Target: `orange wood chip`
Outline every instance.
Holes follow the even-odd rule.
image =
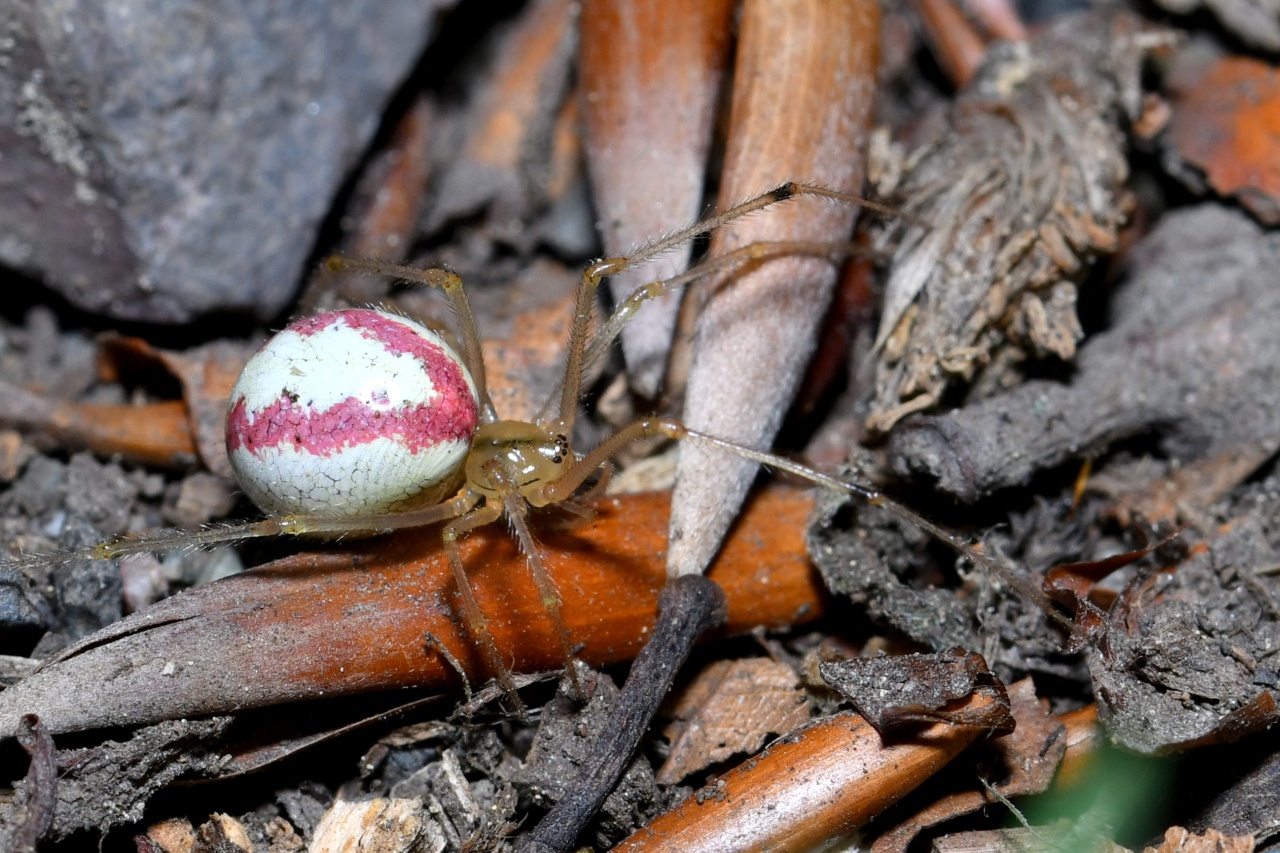
[[[484,660],[457,619],[456,589],[437,526],[334,544],[179,594],[115,624],[70,648],[35,675],[0,693],[0,731],[13,730],[22,714],[35,712],[53,732],[128,725],[309,699],[412,687],[443,689],[460,681],[449,657],[476,679],[487,676]],[[597,502],[597,520],[571,530],[540,529],[539,545],[563,600],[563,618],[583,660],[599,665],[628,659],[636,653],[652,628],[659,591],[665,580],[669,494],[614,497]],[[802,536],[813,498],[805,492],[778,487],[763,490],[750,504],[709,574],[725,590],[728,606],[727,633],[791,624],[817,616],[822,609],[820,583],[808,562]],[[519,671],[539,671],[563,665],[555,629],[514,541],[498,524],[474,531],[461,543],[462,559],[500,652]],[[82,699],[92,687],[94,702]]]
[[[1210,65],[1194,82],[1177,85],[1168,132],[1171,145],[1184,161],[1202,171],[1214,189],[1223,194],[1235,196],[1257,217],[1268,224],[1280,223],[1280,76],[1273,65],[1242,57],[1226,57]]]

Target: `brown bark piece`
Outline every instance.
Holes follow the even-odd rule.
[[[879,45],[879,6],[872,0],[788,0],[784,3],[749,0],[743,6],[730,125],[718,207],[724,208],[790,180],[806,180],[856,195],[862,187],[865,140],[874,102]],[[778,257],[747,265],[727,280],[720,276],[701,285],[705,299],[698,324],[683,416],[690,427],[760,449],[769,447],[800,382],[838,273],[831,261],[820,258]],[[674,575],[703,573],[737,513],[758,466],[707,448],[689,445],[681,448],[671,525],[669,567]],[[711,256],[760,240],[849,241],[856,210],[813,198],[788,201],[722,228],[712,237]]]
[[[1137,118],[1143,101],[1138,76],[1144,55],[1162,40],[1132,16],[1072,15],[1056,20],[1032,43],[1007,45],[989,55],[974,82],[951,110],[949,125],[937,140],[913,153],[893,194],[905,215],[892,229],[898,240],[876,347],[878,355],[869,430],[883,433],[908,414],[932,407],[953,383],[969,382],[991,364],[990,387],[1007,379],[1008,362],[1027,354],[1072,359],[1081,332],[1075,311],[1076,283],[1097,255],[1113,251],[1132,202],[1124,185],[1128,172],[1122,125]]]
[[[82,641],[32,677],[0,693],[0,734],[14,731],[19,715],[36,710],[51,731],[130,725],[312,698],[413,686],[442,688],[458,684],[456,672],[437,648],[444,645],[473,679],[487,677],[482,656],[459,626],[452,574],[440,546],[440,529],[431,527],[386,537],[332,545],[169,598]],[[624,661],[638,650],[654,617],[658,592],[663,584],[668,495],[652,494],[602,500],[597,521],[570,531],[539,530],[539,544],[563,601],[563,618],[583,660],[596,663]],[[802,533],[813,500],[791,489],[770,489],[753,500],[710,575],[727,593],[729,632],[784,625],[817,616],[821,608],[820,586],[805,555]],[[489,525],[462,541],[462,559],[500,651],[518,670],[535,671],[562,666],[558,635],[513,541],[499,525]]]
[[[660,784],[675,784],[689,775],[740,753],[757,751],[769,734],[785,735],[808,721],[809,713],[807,698],[794,671],[786,665],[767,657],[717,661],[699,672],[693,682],[675,699],[674,719],[663,732],[671,743],[671,751],[656,777]]]
[[[1280,562],[1280,553],[1266,526],[1275,513],[1273,495],[1267,504],[1242,497],[1233,518],[1204,543],[1197,545],[1174,572],[1146,572],[1133,580],[1106,616],[1107,635],[1088,655],[1100,719],[1113,740],[1126,748],[1148,754],[1157,754],[1235,740],[1280,721],[1275,673],[1280,667],[1280,653],[1273,639],[1280,630],[1280,587],[1270,569]]]
[[[1227,56],[1205,66],[1195,62],[1181,63],[1182,72],[1171,75],[1172,113],[1166,136],[1173,155],[1201,173],[1219,194],[1235,197],[1265,224],[1274,225],[1280,222],[1280,131],[1280,72],[1273,65],[1249,58]]]
[[[461,140],[451,148],[452,161],[442,170],[432,209],[427,214],[426,231],[433,231],[452,218],[471,214],[488,207],[498,223],[516,228],[545,204],[548,175],[538,167],[553,148],[553,135],[562,102],[568,93],[576,33],[574,4],[566,0],[537,0],[493,48],[497,61],[476,90],[476,104],[467,111]]]
[[[701,209],[706,168],[721,80],[728,62],[733,2],[722,0],[690,4],[677,0],[594,0],[583,4],[579,53],[585,146],[606,253],[620,255],[696,219]],[[681,296],[673,292],[651,302],[621,334],[631,386],[644,397],[653,398],[660,389]],[[609,284],[616,303],[621,303],[636,287],[677,274],[686,268],[692,247],[687,245],[612,279]]]

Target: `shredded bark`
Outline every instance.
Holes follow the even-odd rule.
[[[1128,15],[1092,15],[1059,18],[1035,42],[994,46],[971,87],[959,97],[939,138],[913,153],[891,195],[904,214],[891,231],[897,242],[876,347],[875,384],[868,429],[884,433],[906,415],[933,407],[951,385],[971,382],[982,371],[985,387],[998,387],[1017,378],[1011,365],[1027,356],[1072,359],[1082,333],[1076,314],[1077,284],[1098,255],[1113,252],[1133,202],[1125,185],[1129,172],[1123,126],[1141,113],[1139,74],[1145,54],[1168,39]]]

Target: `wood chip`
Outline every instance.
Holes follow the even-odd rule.
[[[1270,64],[1246,57],[1225,57],[1209,63],[1192,60],[1178,63],[1178,72],[1171,76],[1170,84],[1174,94],[1167,137],[1170,157],[1177,172],[1185,175],[1190,170],[1204,177],[1192,179],[1198,185],[1205,180],[1219,193],[1236,198],[1260,220],[1269,225],[1280,223],[1280,148],[1280,71]]]
[[[1194,833],[1182,827],[1175,826],[1167,829],[1162,841],[1158,846],[1145,848],[1144,853],[1252,853],[1255,846],[1253,836],[1231,837],[1211,828],[1202,833]]]
[[[135,839],[140,851],[154,851],[154,853],[192,853],[195,843],[195,830],[190,821],[185,818],[174,818],[158,822],[148,827],[144,836]]]
[[[309,853],[433,853],[444,851],[448,842],[440,828],[426,815],[422,801],[418,799],[378,799],[357,802],[338,800],[326,813],[317,827],[312,842],[308,848]]]
[[[687,776],[739,753],[756,752],[769,734],[783,735],[797,728],[809,720],[808,703],[797,676],[791,668],[769,657],[717,661],[701,671],[677,699],[674,711],[675,720],[663,732],[672,743],[671,752],[655,778],[662,784],[675,784]]]

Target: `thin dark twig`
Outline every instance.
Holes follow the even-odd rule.
[[[726,617],[725,595],[716,583],[698,574],[669,579],[660,596],[657,621],[650,639],[638,655],[606,725],[583,766],[583,773],[518,848],[525,853],[562,853],[569,850],[628,765],[653,716],[700,634],[723,623]]]

